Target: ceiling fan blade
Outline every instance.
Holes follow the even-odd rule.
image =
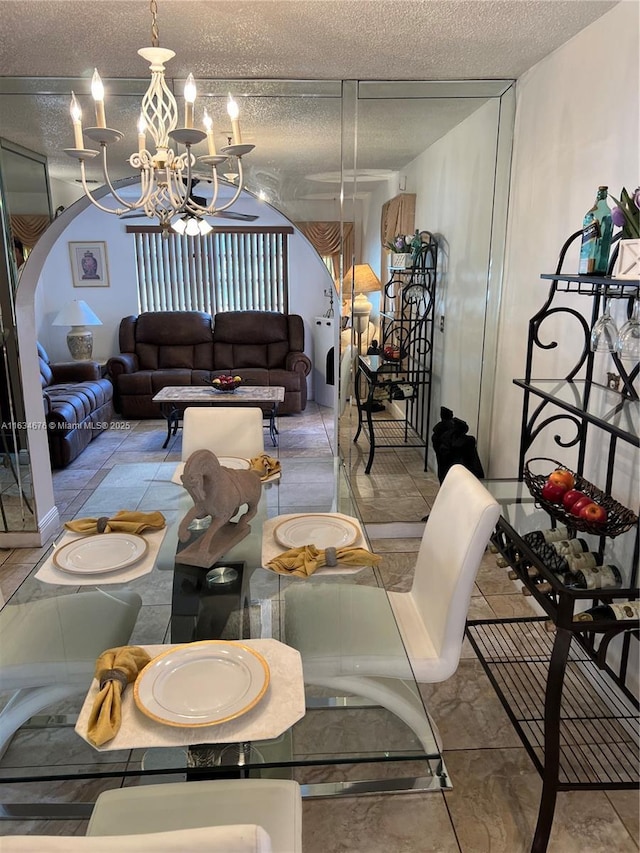
[[[252,222],[259,218],[259,216],[255,215],[240,213],[229,211],[221,211],[208,214],[204,217],[211,216],[223,219]],[[146,213],[127,213],[120,216],[120,220],[135,219],[147,219]]]
[[[210,215],[217,217],[229,219],[250,222],[254,221],[260,217],[257,215],[253,215],[240,213],[236,213],[229,211],[222,211],[220,212],[216,212]]]

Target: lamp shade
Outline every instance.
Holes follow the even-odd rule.
[[[58,313],[52,322],[53,326],[75,326],[102,325],[102,322],[84,300],[73,300],[65,305]]]
[[[382,287],[380,280],[374,272],[369,264],[358,264],[351,267],[344,278],[344,289],[345,295],[353,289],[354,294],[380,291]]]

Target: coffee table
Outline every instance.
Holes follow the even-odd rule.
[[[269,432],[273,446],[277,446],[277,436],[278,432],[275,421],[278,404],[284,401],[285,391],[284,386],[257,386],[243,385],[231,392],[218,391],[208,386],[166,386],[154,396],[152,402],[159,403],[163,417],[167,420],[167,437],[163,445],[166,449],[172,434],[176,434],[185,408],[190,405],[206,405],[211,406],[220,405],[259,406],[263,411],[264,417],[268,420]]]

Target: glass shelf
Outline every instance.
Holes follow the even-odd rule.
[[[599,276],[577,275],[557,273],[540,274],[540,280],[556,282],[556,289],[561,292],[577,293],[583,295],[593,295],[602,293],[609,298],[630,298],[637,294],[640,284],[640,279],[620,279],[607,276]]]
[[[528,382],[524,379],[513,379],[514,384],[532,393],[557,405],[565,410],[581,417],[609,432],[632,443],[636,447],[640,447],[640,401],[632,399],[604,386],[582,380],[532,379]]]

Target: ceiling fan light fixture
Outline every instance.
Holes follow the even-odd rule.
[[[180,235],[193,236],[205,236],[211,232],[213,228],[206,220],[198,216],[191,215],[186,215],[172,223],[171,228]]]
[[[72,91],[71,111],[75,148],[65,149],[66,153],[79,161],[82,185],[86,196],[100,210],[120,216],[131,211],[140,211],[151,219],[157,219],[165,234],[173,218],[182,214],[190,215],[211,230],[202,217],[228,210],[238,199],[242,189],[242,156],[253,150],[254,146],[243,144],[239,124],[239,107],[229,94],[228,111],[232,121],[233,141],[217,155],[213,139],[212,121],[206,111],[203,122],[205,130],[194,129],[194,118],[197,89],[193,75],[189,73],[184,90],[184,126],[178,128],[178,105],[165,80],[165,63],[175,56],[174,51],[159,47],[156,0],[150,0],[152,47],[139,49],[138,53],[150,63],[151,81],[142,101],[140,117],[137,124],[137,149],[129,158],[130,165],[140,171],[140,197],[134,202],[127,201],[117,193],[109,176],[107,152],[108,146],[121,140],[125,134],[107,126],[104,87],[97,69],[92,76],[91,89],[95,104],[96,126],[83,129],[80,104]],[[85,162],[100,155],[104,180],[119,207],[112,208],[103,205],[92,196],[85,170]],[[236,158],[238,183],[231,199],[218,205],[218,184],[215,173],[216,166],[232,157]],[[195,201],[192,194],[193,170],[196,162],[211,168],[214,190],[211,201],[204,205]],[[190,149],[206,139],[209,154],[196,158]],[[100,151],[85,148],[84,136],[100,145]],[[147,148],[147,134],[154,141],[155,154]],[[183,145],[187,151],[177,154],[177,145]]]

